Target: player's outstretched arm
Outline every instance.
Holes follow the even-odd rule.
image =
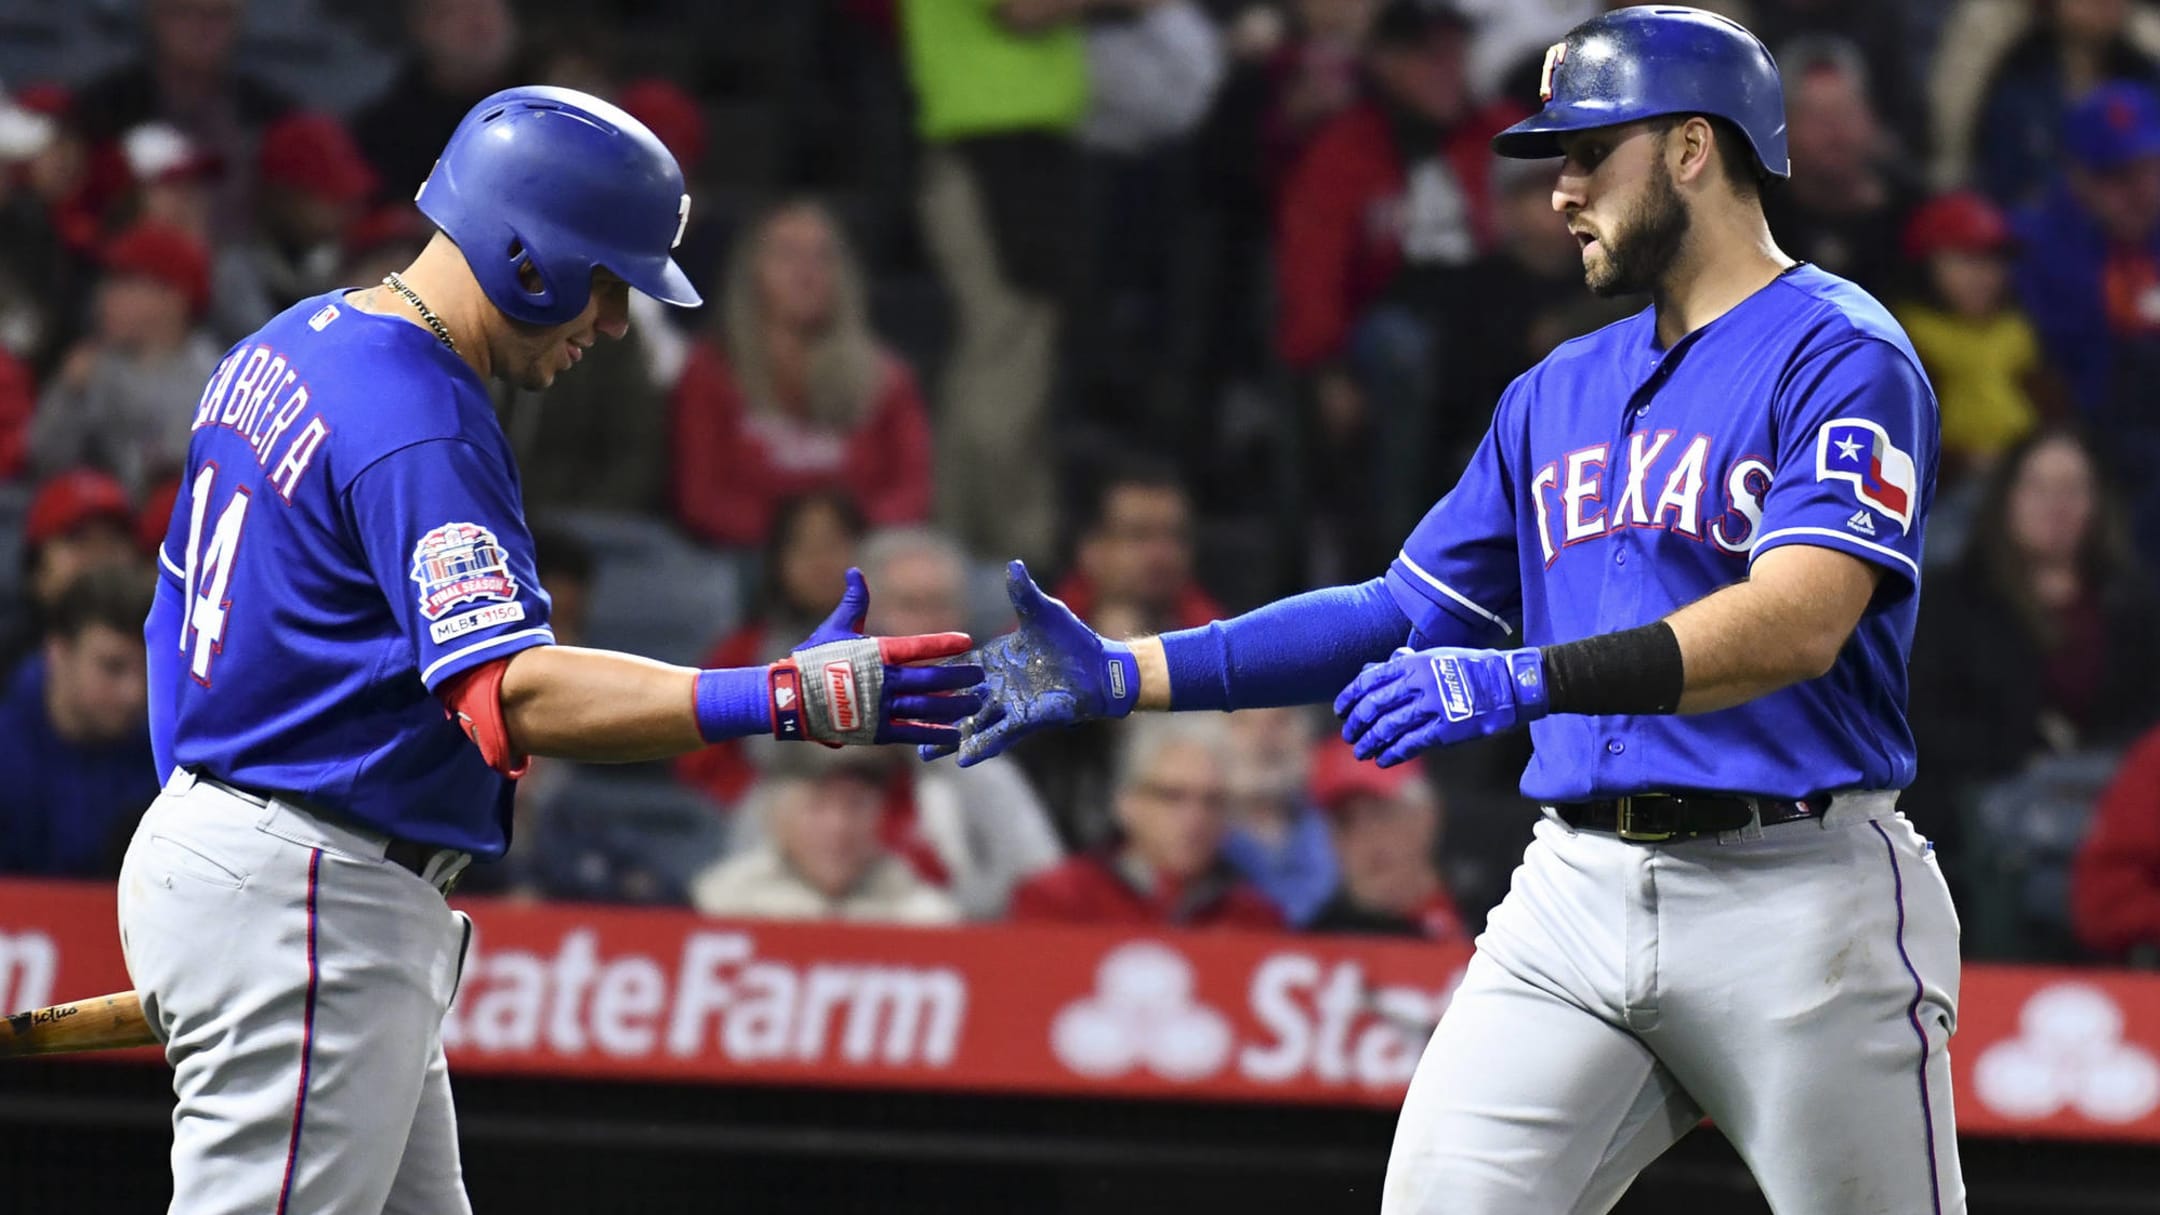
[[[1759,556],[1747,580],[1721,589],[1653,624],[1554,646],[1503,651],[1458,648],[1406,649],[1358,674],[1334,705],[1356,754],[1391,767],[1427,749],[1485,736],[1555,713],[1616,714],[1703,713],[1731,707],[1828,672],[1863,615],[1882,575],[1881,568],[1839,551],[1798,544],[1773,549]]]
[[[498,668],[502,739],[492,748],[486,727],[459,704],[467,728],[491,759],[544,755],[593,762],[634,762],[675,756],[723,739],[769,732],[782,739],[838,745],[880,743],[955,744],[959,737],[955,723],[981,708],[982,667],[953,662],[973,644],[965,633],[873,638],[859,633],[869,596],[859,571],[849,570],[847,594],[828,620],[788,656],[770,666],[701,671],[608,651],[544,645],[521,651]]]
[[[1008,592],[1019,623],[1017,630],[982,647],[986,701],[981,711],[963,722],[958,746],[925,746],[926,759],[958,751],[963,767],[994,756],[1034,731],[1098,718],[1120,717],[1138,709],[1170,710],[1229,709],[1322,702],[1364,664],[1385,655],[1412,635],[1412,624],[1379,579],[1355,586],[1329,587],[1284,599],[1228,621],[1127,642],[1104,638],[1085,625],[1066,605],[1041,591],[1020,561],[1008,566]]]

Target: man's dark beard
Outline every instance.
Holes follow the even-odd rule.
[[[1659,162],[1652,173],[1643,199],[1624,220],[1608,229],[1609,239],[1600,239],[1605,257],[1602,269],[1585,268],[1585,283],[1595,295],[1605,298],[1649,292],[1657,287],[1677,257],[1689,229],[1691,214],[1675,189],[1668,171]]]

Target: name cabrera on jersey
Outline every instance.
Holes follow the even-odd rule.
[[[1543,645],[1645,624],[1742,578],[1765,551],[1797,543],[1839,550],[1881,568],[1880,589],[1828,674],[1720,712],[1687,716],[1599,717],[1560,714],[1533,725],[1534,756],[1522,782],[1525,796],[1552,802],[1664,789],[1727,791],[1798,797],[1842,788],[1904,788],[1914,775],[1914,747],[1905,715],[1907,661],[1917,609],[1924,515],[1935,491],[1939,422],[1934,394],[1904,333],[1874,299],[1841,278],[1801,265],[1667,350],[1657,348],[1651,310],[1564,345],[1514,383],[1500,401],[1492,428],[1459,483],[1417,526],[1386,580],[1425,644]]]
[[[448,717],[433,690],[470,667],[550,641],[548,600],[538,582],[511,454],[477,374],[418,325],[353,309],[336,293],[301,302],[229,351],[204,391],[195,415],[186,476],[161,553],[163,575],[181,595],[180,660],[153,694],[170,710],[173,761],[243,786],[286,793],[347,814],[392,836],[494,856],[505,848],[510,787]]]

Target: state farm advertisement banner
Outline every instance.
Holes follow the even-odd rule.
[[[460,900],[477,925],[459,994],[444,1031],[456,1070],[640,1079],[1394,1105],[1469,956],[1463,949],[1355,939],[1005,927],[933,930],[711,921],[680,912]],[[2160,976],[2125,972],[1970,966],[1966,971],[1956,1054],[1959,1124],[1966,1133],[2160,1141]],[[17,1010],[127,987],[107,886],[0,881],[0,1007]]]
[[[1400,1093],[1468,953],[1394,944],[1362,949],[1308,948],[1298,939],[1218,935],[1171,940],[1058,929],[923,930],[713,922],[682,915],[567,908],[475,907],[476,940],[446,1034],[453,1061],[471,1070],[541,1070],[589,1075],[952,1088],[1328,1100],[1389,1100]]]

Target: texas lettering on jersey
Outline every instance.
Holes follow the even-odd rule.
[[[1730,555],[1745,556],[1755,535],[1774,468],[1764,458],[1742,457],[1712,476],[1708,472],[1713,436],[1699,433],[1679,444],[1675,430],[1630,434],[1617,476],[1607,477],[1614,447],[1604,442],[1571,452],[1540,467],[1530,482],[1541,550],[1549,566],[1563,547],[1602,537],[1618,527],[1653,528],[1713,544]],[[1713,485],[1718,489],[1709,502],[1717,508],[1705,519],[1705,500]],[[1620,488],[1609,506],[1608,481]]]

